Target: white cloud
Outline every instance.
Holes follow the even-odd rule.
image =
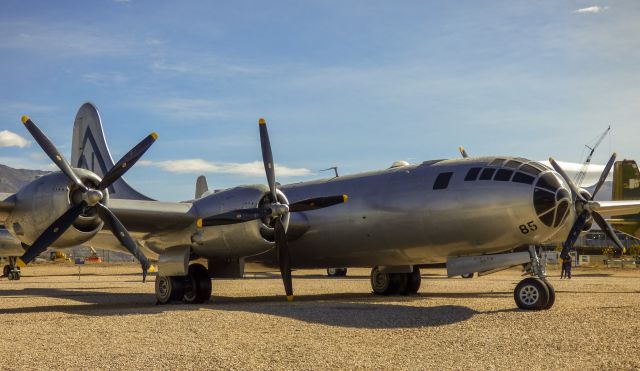
[[[7,130],[2,130],[0,133],[0,147],[18,147],[23,148],[29,145],[29,141],[17,134]]]
[[[185,159],[181,160],[155,161],[143,160],[139,161],[139,165],[159,168],[165,171],[177,173],[190,173],[194,174],[201,173],[219,173],[234,174],[250,176],[264,176],[265,172],[263,162],[257,161],[246,163],[223,163],[208,161],[201,159]],[[292,168],[276,164],[275,167],[277,177],[295,177],[308,176],[312,174],[310,170],[305,168]]]
[[[82,81],[93,84],[99,86],[105,86],[120,85],[127,82],[131,79],[124,74],[119,72],[108,72],[104,73],[96,72],[95,72],[82,75]]]
[[[608,9],[608,7],[606,6],[602,7],[598,6],[591,6],[589,7],[581,8],[574,11],[574,13],[599,13],[604,11]]]

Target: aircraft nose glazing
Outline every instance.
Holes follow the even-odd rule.
[[[535,185],[533,197],[534,207],[537,215],[542,223],[549,227],[558,227],[565,221],[569,212],[569,208],[571,201],[571,197],[570,193],[562,184],[558,176],[551,172],[547,172],[539,178]]]

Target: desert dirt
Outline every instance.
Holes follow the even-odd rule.
[[[215,280],[212,301],[201,305],[155,305],[154,276],[143,284],[136,265],[106,265],[82,266],[79,276],[77,266],[54,264],[23,268],[23,278],[19,281],[0,280],[0,369],[407,369],[640,369],[640,269],[574,269],[574,279],[560,281],[558,271],[550,270],[550,280],[557,292],[555,307],[537,312],[518,310],[513,299],[513,289],[522,276],[515,269],[473,279],[447,278],[444,270],[423,270],[422,288],[417,296],[375,297],[370,292],[369,269],[350,269],[347,278],[327,278],[322,271],[298,271],[294,273],[295,302],[284,301],[282,284],[278,275],[252,276],[242,280]]]

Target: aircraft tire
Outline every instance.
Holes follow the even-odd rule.
[[[467,273],[469,274],[465,274],[461,275],[462,278],[469,279],[474,277],[474,273]]]
[[[543,281],[543,282],[547,287],[549,294],[549,299],[547,303],[544,307],[543,309],[549,309],[554,305],[556,296],[555,291],[553,287],[549,281],[545,278],[541,280]]]
[[[189,266],[189,272],[185,280],[185,287],[183,299],[184,299],[185,303],[192,304],[200,304],[210,299],[212,290],[212,282],[208,270],[202,265],[197,263]]]
[[[13,272],[9,272],[9,274],[7,276],[8,280],[14,280],[14,274]]]
[[[414,267],[412,273],[406,274],[407,278],[407,282],[406,289],[404,293],[406,295],[416,294],[419,290],[421,285],[421,275],[419,267]]]
[[[185,289],[185,278],[177,276],[167,276],[157,275],[155,283],[155,291],[157,302],[160,304],[166,304],[172,301],[180,300],[183,298]]]
[[[387,273],[380,272],[378,267],[374,267],[371,272],[370,279],[372,289],[374,294],[381,295],[389,295],[389,290],[391,283],[391,275]]]
[[[327,275],[330,277],[342,277],[346,276],[347,272],[347,268],[327,268]]]
[[[514,291],[514,298],[516,303],[519,308],[527,310],[541,310],[545,308],[549,302],[550,295],[549,294],[549,290],[547,286],[541,279],[535,278],[526,278],[517,285]]]
[[[406,295],[407,291],[408,281],[408,274],[404,273],[391,273],[390,276],[390,283],[388,291],[388,295],[392,295],[399,294]]]
[[[9,265],[5,265],[3,268],[3,272],[2,276],[7,277],[8,277],[10,270],[11,272],[11,267]]]

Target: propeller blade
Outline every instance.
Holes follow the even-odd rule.
[[[241,209],[203,218],[198,220],[198,227],[214,226],[234,224],[245,222],[262,218],[271,214],[271,210],[268,208],[253,208],[249,209]]]
[[[589,212],[585,210],[579,215],[574,224],[566,240],[563,244],[563,248],[560,255],[561,258],[564,259],[568,256],[570,251],[573,247],[584,226],[589,218],[590,214]]]
[[[624,246],[617,236],[610,224],[606,222],[602,216],[598,213],[594,211],[592,214],[594,220],[602,230],[606,234],[609,239],[611,239],[618,249],[623,252],[625,250]]]
[[[593,194],[591,198],[593,200],[595,196],[599,190],[606,180],[613,165],[614,165],[617,155],[616,153],[613,153],[607,164],[604,169],[594,189]]]
[[[285,229],[280,218],[277,218],[274,226],[276,247],[278,254],[279,266],[285,289],[288,302],[293,300],[293,291],[291,271],[290,253],[289,252],[288,243]]]
[[[335,196],[330,196],[313,198],[295,202],[289,205],[289,212],[299,212],[304,211],[315,210],[343,203],[346,203],[348,199],[348,195],[339,195]]]
[[[275,175],[273,159],[272,153],[266,122],[263,118],[259,118],[259,123],[260,137],[261,143],[262,155],[266,174],[269,188],[273,199],[272,202],[277,202],[275,179]]]
[[[57,240],[73,223],[83,211],[83,210],[87,205],[84,200],[78,204],[70,208],[54,222],[40,235],[23,255],[20,259],[26,264],[30,262],[43,252]]]
[[[144,254],[138,247],[137,243],[118,219],[107,207],[99,203],[96,204],[98,213],[103,221],[109,228],[122,245],[140,262],[143,272],[143,283],[146,279],[146,277],[150,264],[147,258]]]
[[[581,196],[580,191],[578,188],[559,165],[551,156],[549,160],[552,166],[561,176],[569,186],[575,197],[581,200],[586,202],[586,201],[582,195]]]
[[[114,182],[126,173],[142,156],[152,145],[159,136],[154,132],[153,132],[141,141],[118,161],[105,175],[97,187],[99,190],[103,190],[109,187]]]
[[[86,187],[73,171],[69,164],[59,152],[53,143],[49,139],[29,117],[25,115],[26,116],[22,116],[22,122],[33,137],[48,156],[67,177],[83,190],[87,190]]]

